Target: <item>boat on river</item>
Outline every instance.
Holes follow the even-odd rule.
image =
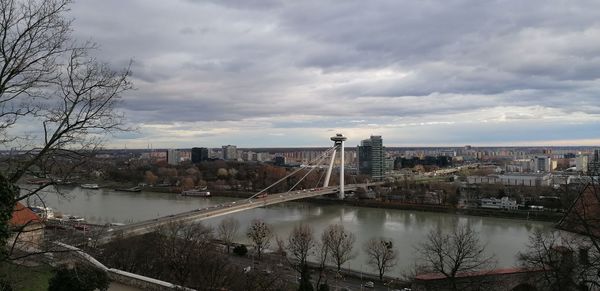
[[[73,215],[68,215],[67,217],[67,221],[72,222],[84,222],[85,220],[85,218]]]
[[[115,191],[126,192],[140,192],[143,190],[140,187],[136,186],[135,187],[127,188],[119,188],[115,189]]]
[[[192,189],[190,190],[186,190],[181,192],[180,195],[185,196],[204,197],[210,197],[211,195],[209,191],[200,190],[196,189]]]
[[[80,187],[84,189],[99,189],[99,185],[97,184],[81,184]]]

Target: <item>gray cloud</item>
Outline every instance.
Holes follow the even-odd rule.
[[[472,0],[406,1],[388,0],[366,1],[353,0],[347,1],[249,1],[245,0],[207,1],[184,0],[178,1],[103,1],[79,0],[73,7],[75,36],[80,39],[92,38],[102,46],[98,56],[116,65],[134,59],[133,73],[137,90],[126,95],[124,107],[133,123],[172,125],[176,123],[211,122],[227,122],[227,129],[240,128],[250,120],[262,120],[265,132],[282,128],[341,128],[361,130],[352,120],[364,120],[368,123],[390,124],[400,117],[415,123],[418,119],[447,121],[458,116],[484,119],[487,112],[494,112],[502,122],[537,117],[536,110],[548,110],[561,116],[560,122],[576,122],[590,124],[599,121],[600,31],[600,1],[480,1]],[[591,139],[599,134],[586,125],[583,129]],[[495,124],[481,125],[493,131]]]

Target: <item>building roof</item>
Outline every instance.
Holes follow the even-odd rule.
[[[39,217],[32,211],[21,203],[20,202],[16,202],[12,215],[11,219],[9,221],[9,225],[14,226],[22,226],[28,224],[41,222]]]

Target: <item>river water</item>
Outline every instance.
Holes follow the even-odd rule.
[[[273,226],[275,233],[282,238],[286,238],[293,226],[299,223],[306,223],[313,227],[317,236],[330,224],[341,223],[356,236],[355,252],[358,256],[344,266],[359,271],[375,273],[367,264],[367,259],[362,248],[369,238],[382,236],[391,239],[399,251],[399,263],[389,275],[396,276],[413,267],[416,260],[415,246],[424,239],[431,230],[439,227],[443,230],[451,231],[459,222],[468,224],[480,233],[481,240],[485,243],[487,252],[495,255],[498,261],[498,267],[512,267],[516,265],[516,254],[525,248],[530,234],[536,229],[552,231],[552,223],[495,218],[467,216],[438,213],[347,206],[343,205],[325,205],[297,202],[290,202],[232,214],[240,223],[239,242],[248,242],[244,233],[253,218],[261,218]],[[87,221],[102,224],[112,222],[129,223],[158,217],[236,200],[236,198],[220,197],[203,198],[197,197],[183,197],[174,194],[145,192],[134,193],[120,192],[105,189],[93,190],[76,187],[62,187],[58,196],[56,189],[49,189],[40,194],[46,204],[55,210],[63,213],[85,217]],[[204,221],[204,223],[216,226],[223,217],[219,217]],[[272,241],[271,246],[277,245]]]

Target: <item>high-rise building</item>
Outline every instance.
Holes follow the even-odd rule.
[[[595,149],[591,157],[588,162],[588,173],[595,176],[600,175],[600,149]]]
[[[226,146],[222,146],[223,154],[223,159],[226,160],[236,160],[238,159],[238,155],[237,148],[235,145],[224,145]]]
[[[551,159],[551,158],[547,156],[537,156],[533,158],[534,165],[533,169],[537,172],[550,172],[552,169],[551,164],[552,166]]]
[[[193,147],[191,153],[191,157],[192,163],[199,163],[203,161],[207,161],[209,158],[209,152],[208,148],[200,147]]]
[[[358,154],[358,163],[359,173],[362,174],[369,175],[373,181],[378,181],[383,180],[385,172],[385,151],[382,142],[382,136],[371,136],[370,138],[362,141],[357,150]]]
[[[588,165],[589,157],[586,155],[578,155],[575,160],[576,171],[586,173],[588,172]]]
[[[274,159],[274,164],[278,166],[284,166],[286,163],[286,158],[283,156],[276,156]]]
[[[243,161],[255,161],[256,159],[256,153],[252,151],[246,151],[241,153],[241,157]]]
[[[358,165],[359,173],[365,175],[371,175],[372,163],[371,164],[372,156],[372,145],[370,141],[371,140],[363,140],[357,149],[358,155]]]
[[[167,152],[167,163],[170,165],[178,165],[180,160],[179,151],[174,149],[169,149]]]

